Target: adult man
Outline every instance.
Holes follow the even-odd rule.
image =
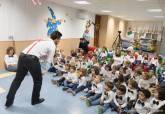
[[[20,85],[27,73],[29,71],[32,76],[34,85],[33,84],[33,89],[31,103],[33,105],[35,105],[43,102],[46,99],[40,98],[40,92],[42,84],[42,76],[40,62],[41,60],[46,61],[49,63],[53,63],[53,59],[55,52],[56,46],[59,42],[62,36],[62,34],[58,31],[56,31],[52,33],[49,39],[43,40],[38,40],[34,42],[22,51],[22,52],[19,57],[18,63],[18,67],[17,71],[16,76],[11,85],[7,98],[6,105],[5,103],[6,108],[10,107],[14,102],[15,95]]]

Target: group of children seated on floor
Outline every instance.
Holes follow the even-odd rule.
[[[158,55],[150,57],[148,54],[137,52],[130,48],[127,49],[126,54],[122,54],[121,50],[116,48],[116,52],[110,51],[106,48],[97,48],[94,52],[90,52],[84,56],[82,49],[77,49],[76,51],[72,51],[70,56],[65,57],[61,51],[56,58],[55,62],[55,66],[48,71],[54,71],[59,78],[60,79],[53,79],[52,83],[58,86],[62,86],[64,91],[66,91],[74,96],[80,92],[84,92],[87,94],[83,96],[82,95],[81,99],[86,101],[87,106],[94,106],[99,105],[98,114],[102,114],[109,109],[116,112],[120,114],[143,114],[164,113],[165,99],[165,63],[162,62],[162,57]],[[163,110],[159,110],[162,108],[163,106]]]

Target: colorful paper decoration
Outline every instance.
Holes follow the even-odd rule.
[[[54,31],[58,31],[58,25],[61,25],[61,22],[65,22],[65,20],[64,19],[60,19],[58,20],[55,15],[53,10],[51,9],[53,8],[48,7],[48,9],[50,12],[52,17],[50,18],[48,18],[47,22],[47,26],[48,30],[47,35],[50,36]]]
[[[85,38],[89,43],[91,36],[89,31],[92,24],[93,25],[95,26],[94,22],[93,22],[90,20],[89,19],[86,23],[86,28],[83,34],[83,38]]]

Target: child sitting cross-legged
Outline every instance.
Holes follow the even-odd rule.
[[[146,89],[141,89],[139,92],[138,96],[138,100],[136,102],[134,109],[133,108],[130,112],[130,114],[148,114],[149,109],[148,111],[149,107],[149,99],[151,95],[150,91]]]
[[[86,87],[87,82],[87,78],[86,77],[87,73],[86,69],[82,69],[84,68],[80,69],[79,74],[78,84],[72,85],[74,86],[67,90],[68,93],[72,93],[73,97],[74,96],[78,93],[85,89]]]
[[[68,76],[70,69],[70,64],[66,64],[65,67],[65,72],[61,78],[57,80],[52,80],[52,83],[55,85],[60,86],[64,84],[64,82],[68,77]]]
[[[113,98],[114,94],[113,90],[112,92],[113,87],[113,83],[108,81],[109,82],[105,82],[104,89],[103,94],[102,92],[101,98],[93,101],[87,100],[86,102],[87,106],[102,105],[103,105],[104,112],[108,109],[109,105],[109,104]]]
[[[117,112],[120,114],[126,114],[127,99],[126,88],[124,85],[120,85],[116,87],[118,88],[117,89],[113,99],[111,103],[110,102],[110,107],[112,111],[116,111]]]
[[[155,88],[154,95],[150,100],[149,103],[150,101],[149,106],[149,110],[148,114],[153,114],[155,112],[159,112],[159,114],[162,110],[159,109],[160,107],[165,106],[165,87],[163,86],[159,86]]]
[[[91,91],[90,89],[87,94],[88,95],[86,95],[80,98],[83,100],[90,100],[91,102],[95,100],[96,100],[101,97],[103,90],[103,86],[101,82],[101,76],[100,75],[96,75],[92,83]]]
[[[86,102],[88,106],[101,105],[101,106],[98,111],[99,114],[101,113],[101,114],[105,112],[110,106],[110,102],[112,101],[114,96],[114,92],[112,90],[114,86],[113,87],[113,83],[108,81],[109,82],[105,82],[104,89],[103,94],[102,92],[101,98],[93,101],[87,100],[87,102]]]
[[[132,79],[131,78],[128,82],[127,89],[127,98],[128,96],[127,101],[128,103],[127,108],[130,109],[134,106],[137,99],[138,91],[137,92],[138,85],[136,81]]]
[[[70,72],[64,82],[64,86],[63,91],[69,90],[68,89],[73,87],[74,86],[76,85],[74,84],[78,84],[78,75],[76,71],[76,67],[75,66],[71,66],[70,68]]]

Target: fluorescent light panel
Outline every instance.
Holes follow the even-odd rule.
[[[87,5],[92,4],[90,2],[83,0],[78,0],[73,2],[76,4],[85,5]]]
[[[143,2],[148,1],[150,0],[136,0],[139,2]]]
[[[146,11],[151,12],[162,12],[162,9],[149,9]]]
[[[107,10],[101,10],[101,12],[108,13],[112,12],[113,11]]]
[[[153,16],[156,18],[165,18],[165,16]]]

